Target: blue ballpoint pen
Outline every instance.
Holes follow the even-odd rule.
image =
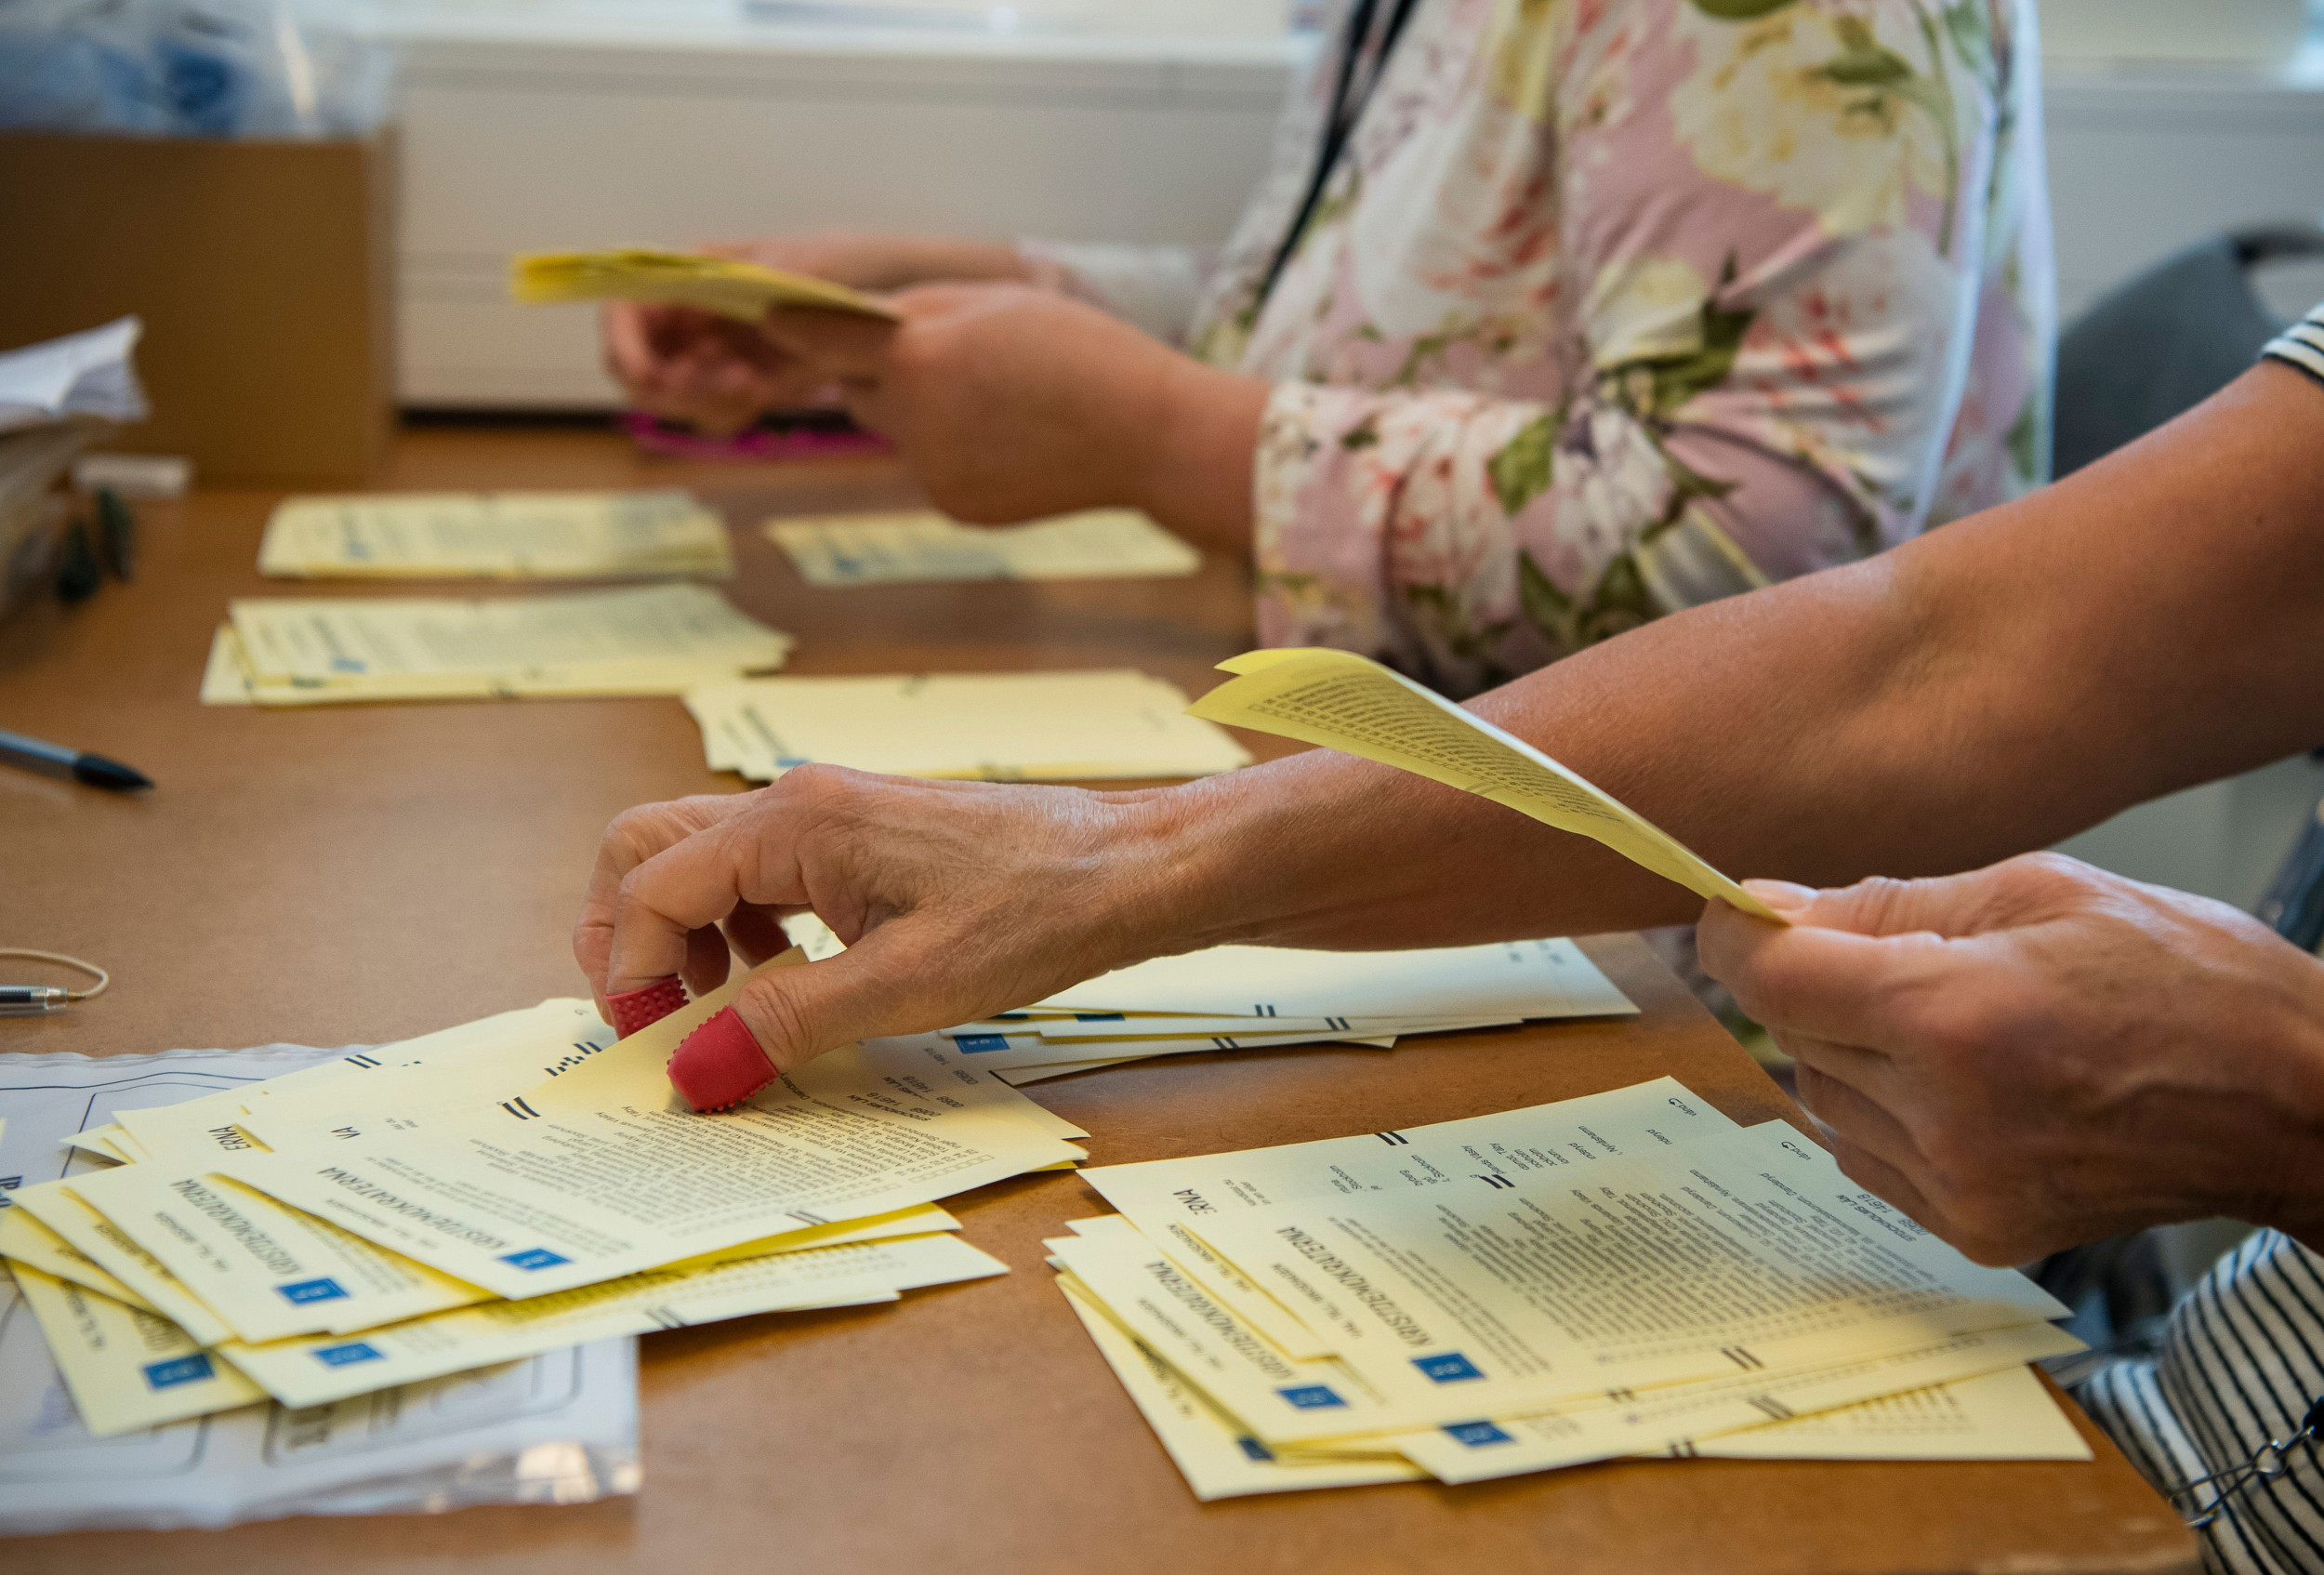
[[[46,774],[76,780],[88,786],[115,790],[128,790],[153,787],[152,780],[133,768],[106,758],[0,730],[0,761]]]

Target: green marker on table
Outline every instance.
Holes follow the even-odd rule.
[[[123,791],[151,788],[155,784],[142,773],[111,759],[0,730],[0,761],[49,775],[72,779],[92,787]]]

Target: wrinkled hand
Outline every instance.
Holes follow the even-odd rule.
[[[2147,1225],[2222,1214],[2283,1228],[2314,1242],[2324,1212],[2324,966],[2225,905],[2116,877],[2061,855],[2037,854],[1956,877],[1816,892],[1778,882],[1750,882],[1751,891],[1795,920],[1785,929],[1713,902],[1698,932],[1702,962],[1798,1062],[1801,1100],[1829,1130],[1842,1171],[1983,1264],[2007,1264]]]
[[[640,806],[616,817],[606,833],[574,944],[599,1000],[679,973],[697,996],[725,982],[729,946],[754,964],[785,948],[781,917],[812,907],[850,948],[837,957],[764,976],[736,998],[735,1009],[780,1069],[861,1037],[927,1031],[1024,1004],[1115,966],[1179,946],[1160,927],[1168,863],[1144,809],[1150,796],[981,784],[913,781],[811,764],[756,792]]]
[[[613,301],[601,309],[601,335],[606,366],[634,408],[721,437],[741,431],[771,411],[833,405],[838,398],[827,377],[770,340],[758,325],[690,308]],[[1025,265],[1010,248],[894,235],[837,234],[726,243],[700,248],[709,255],[756,262],[868,290],[886,291],[936,278],[1022,277]]]
[[[1210,368],[1093,308],[1023,285],[931,285],[894,296],[898,324],[812,310],[778,310],[765,325],[769,338],[835,382],[857,422],[890,436],[935,506],[964,521],[997,524],[1108,504],[1141,507],[1204,535],[1211,513],[1248,527],[1252,456],[1266,385]]]

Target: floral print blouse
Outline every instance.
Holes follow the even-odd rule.
[[[1938,523],[2014,497],[2044,479],[2054,310],[2032,0],[1420,0],[1272,292],[1259,286],[1299,208],[1329,112],[1344,3],[1326,23],[1331,43],[1290,97],[1269,175],[1216,260],[1128,248],[1028,245],[1054,281],[1181,341],[1210,362],[1274,381],[1256,458],[1254,528],[1262,642],[1338,645],[1379,657],[1446,692],[1472,694],[1659,615],[1871,553]]]

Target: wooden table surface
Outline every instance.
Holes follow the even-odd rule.
[[[643,1491],[587,1507],[485,1509],[367,1522],[298,1518],[214,1532],[77,1534],[7,1542],[0,1565],[14,1575],[308,1570],[375,1575],[457,1568],[480,1575],[767,1570],[1003,1572],[1545,1569],[1565,1572],[2142,1572],[2194,1569],[2192,1538],[2102,1437],[2093,1463],[1630,1462],[1451,1489],[1423,1483],[1197,1504],[1052,1286],[1039,1240],[1104,1206],[1081,1181],[1025,1177],[951,1202],[971,1240],[1011,1265],[1007,1278],[916,1294],[896,1307],[739,1320],[643,1340]],[[211,633],[231,596],[306,589],[259,581],[252,565],[271,495],[226,491],[146,507],[139,576],[70,614],[42,606],[0,627],[0,725],[126,760],[158,779],[152,794],[125,799],[0,770],[0,942],[84,954],[117,971],[110,995],[54,1019],[0,1021],[0,1051],[111,1053],[285,1040],[321,1045],[389,1040],[581,988],[565,942],[601,827],[628,803],[738,786],[705,770],[696,729],[676,700],[531,701],[266,710],[199,708],[194,692]],[[724,468],[640,461],[617,439],[582,431],[436,430],[405,434],[388,484],[405,487],[693,485],[736,526],[738,605],[800,637],[792,669],[803,673],[1133,666],[1200,691],[1214,661],[1250,642],[1245,570],[1215,560],[1195,579],[841,589],[806,588],[755,527],[767,515],[910,501],[883,461]],[[1739,1120],[1797,1115],[1776,1088],[1632,937],[1587,943],[1642,1016],[1409,1040],[1390,1053],[1338,1048],[1182,1057],[1037,1085],[1038,1098],[1089,1131],[1093,1163],[1136,1160],[1409,1126],[1604,1090],[1670,1073]]]

